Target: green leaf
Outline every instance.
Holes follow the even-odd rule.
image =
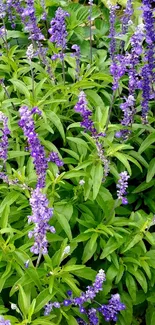
[[[70,226],[67,219],[66,218],[63,214],[58,214],[57,212],[56,217],[57,219],[62,228],[65,232],[69,239],[70,240],[72,240],[72,235]]]
[[[146,278],[143,272],[140,270],[139,269],[135,271],[133,268],[128,268],[128,271],[134,275],[137,281],[140,285],[144,291],[144,293],[147,293],[148,284],[147,283]]]
[[[98,162],[96,166],[95,164],[92,168],[91,172],[93,184],[93,200],[95,200],[99,192],[101,185],[103,177],[103,167],[101,163],[102,162]]]
[[[131,168],[129,163],[128,160],[128,159],[125,154],[124,154],[117,152],[115,153],[114,154],[114,155],[117,159],[121,161],[122,163],[126,168],[130,176],[132,173]]]
[[[155,132],[154,132],[150,134],[142,143],[138,151],[140,154],[150,147],[151,144],[155,142]]]
[[[146,178],[146,182],[149,183],[151,181],[155,174],[155,158],[153,158],[150,162],[148,169]]]
[[[34,312],[36,304],[36,299],[33,299],[33,300],[29,308],[28,315],[28,322],[31,322],[32,316]]]
[[[25,317],[26,317],[29,309],[29,300],[23,288],[19,283],[18,285],[19,291],[18,300],[18,304],[20,309]]]
[[[115,238],[111,237],[106,244],[100,257],[100,259],[104,259],[105,258],[113,252],[117,250],[123,243],[126,240],[124,239],[119,239],[119,242],[117,242]]]
[[[127,251],[131,249],[133,247],[142,239],[142,235],[140,234],[136,234],[133,238],[129,239],[125,244],[123,249],[121,250],[121,254],[123,254]]]
[[[78,325],[77,321],[76,320],[73,316],[70,315],[68,319],[67,320],[68,325]]]
[[[155,180],[153,179],[148,183],[145,182],[145,181],[141,183],[137,188],[136,186],[136,190],[135,188],[132,193],[135,193],[133,194],[138,193],[139,193],[144,191],[153,186],[154,186],[155,182]]]
[[[45,305],[47,303],[51,300],[52,296],[52,294],[49,294],[49,289],[47,288],[40,292],[36,299],[36,306],[34,312],[34,313],[38,313]]]
[[[64,142],[65,142],[65,135],[63,126],[60,119],[56,113],[52,111],[48,112],[47,111],[47,116],[50,120],[56,127],[60,133]]]
[[[82,257],[82,261],[84,265],[94,254],[97,248],[97,242],[98,234],[96,233],[94,233],[91,237],[89,241],[87,243],[84,249],[83,255]]]
[[[27,99],[30,99],[30,92],[28,90],[26,85],[20,80],[10,79],[10,80],[14,86],[15,90],[17,89],[20,93],[24,94]]]
[[[137,287],[136,283],[132,275],[127,272],[126,275],[126,285],[129,293],[133,301],[136,301],[136,297]]]

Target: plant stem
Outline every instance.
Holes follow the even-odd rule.
[[[38,257],[36,265],[36,269],[38,267],[42,256],[42,250],[41,250]]]
[[[63,76],[64,86],[65,84],[65,66],[64,57],[62,57],[62,70]],[[62,54],[63,56],[63,53]]]
[[[32,78],[32,91],[33,103],[34,105],[34,98],[35,94],[34,89],[34,74],[32,65],[32,61],[30,59],[31,76]]]

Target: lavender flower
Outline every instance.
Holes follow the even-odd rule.
[[[80,68],[80,47],[78,45],[74,44],[72,47],[73,51],[74,49],[75,51],[76,52],[72,53],[72,56],[74,56],[76,60],[76,79],[79,80]]]
[[[56,44],[56,47],[61,49],[62,53],[63,53],[66,48],[67,40],[67,34],[68,36],[66,29],[65,18],[69,16],[69,13],[65,11],[61,8],[59,7],[56,12],[55,16],[56,17],[52,19],[50,25],[51,23],[51,27],[49,30],[50,36],[51,34],[50,41]]]
[[[34,49],[32,44],[30,44],[27,49],[26,54],[26,55],[29,61],[30,60],[31,61],[34,56]]]
[[[94,308],[92,308],[88,310],[88,314],[89,322],[90,325],[98,325],[99,320],[97,316],[97,310]]]
[[[7,159],[8,151],[8,136],[10,133],[9,129],[8,128],[8,119],[1,111],[0,113],[0,122],[2,122],[2,128],[0,128],[0,130],[2,133],[2,135],[0,139],[1,140],[0,143],[0,159],[4,160],[3,161],[3,163],[5,163]]]
[[[82,91],[81,91],[78,97],[79,99],[77,103],[74,108],[75,111],[81,115],[83,119],[81,123],[81,126],[85,128],[85,130],[89,131],[93,134],[96,134],[96,128],[94,127],[94,123],[90,118],[90,117],[92,114],[92,113],[88,108],[88,104],[85,93]]]
[[[4,1],[0,1],[0,19],[3,19],[4,18],[6,14],[6,8],[7,10],[6,5],[4,2]]]
[[[135,98],[131,95],[129,95],[125,102],[120,105],[120,107],[124,114],[124,117],[122,121],[121,122],[122,125],[126,126],[130,126],[132,124],[133,120],[133,109],[135,101]]]
[[[63,162],[58,156],[58,153],[56,152],[51,152],[48,158],[48,162],[49,161],[53,162],[59,167],[63,166],[64,163]]]
[[[28,143],[30,152],[33,159],[33,161],[36,171],[38,177],[38,181],[37,186],[41,188],[45,187],[45,181],[47,166],[47,160],[45,156],[45,153],[44,148],[41,144],[37,134],[35,131],[35,127],[34,122],[32,116],[34,113],[38,113],[40,116],[41,112],[37,107],[35,107],[30,111],[27,106],[22,106],[19,111],[20,115],[21,118],[19,122],[19,126],[23,129],[24,134],[27,138]]]
[[[144,124],[148,123],[147,122],[147,116],[149,109],[150,90],[150,80],[149,75],[150,77],[149,70],[149,65],[147,64],[144,65],[142,69],[142,98],[143,98],[141,103],[142,107],[142,119]]]
[[[29,39],[36,41],[44,40],[45,39],[44,36],[41,32],[40,28],[38,27],[36,18],[34,4],[34,0],[26,0],[26,5],[28,5],[24,9],[21,16],[22,16],[23,21],[25,24],[25,29],[30,35]]]
[[[128,204],[128,201],[126,197],[125,198],[126,192],[127,187],[128,189],[128,180],[130,177],[127,173],[126,171],[123,172],[118,175],[120,176],[117,186],[118,190],[117,191],[117,195],[118,199],[121,199],[122,200],[122,204]]]
[[[28,236],[30,238],[34,237],[35,242],[30,251],[37,255],[40,254],[47,254],[47,250],[48,242],[46,238],[46,234],[48,230],[49,231],[53,233],[55,233],[55,229],[54,227],[49,225],[48,222],[51,218],[53,214],[53,208],[49,208],[48,206],[49,202],[48,201],[45,194],[42,193],[40,188],[36,188],[36,189],[32,191],[32,194],[30,199],[30,203],[32,210],[32,215],[28,217],[28,223],[29,223],[33,222],[35,225],[34,230],[29,232]]]
[[[151,4],[151,0],[142,0],[143,6],[143,17],[146,33],[146,38],[147,48],[146,57],[148,62],[149,68],[150,77],[152,78],[152,83],[155,79],[155,74],[153,70],[155,67],[155,60],[154,56],[155,50],[155,43],[154,24],[154,19],[153,12]]]
[[[5,320],[1,315],[0,318],[0,325],[11,325],[11,322],[9,320]]]
[[[47,17],[46,10],[45,0],[41,0],[41,8],[43,9],[42,20],[46,20]]]
[[[122,18],[122,35],[125,35],[127,33],[129,24],[130,24],[132,15],[133,15],[133,1],[131,0],[127,0],[126,7],[124,11],[124,14]],[[121,48],[123,51],[124,47],[124,43],[126,42],[122,41],[121,42]]]
[[[92,300],[94,299],[99,291],[102,291],[102,287],[103,283],[106,279],[104,270],[100,269],[95,279],[95,282],[91,285],[93,286],[88,286],[86,292],[81,294],[81,296],[76,298],[74,298],[74,304],[77,305],[81,305],[89,300],[89,299]]]
[[[50,314],[53,309],[53,307],[58,308],[58,310],[61,306],[59,302],[54,302],[52,303],[52,302],[45,305],[44,316],[48,316]]]
[[[103,305],[98,309],[102,314],[107,322],[114,321],[116,322],[117,320],[117,315],[120,311],[125,309],[125,305],[121,303],[120,299],[120,295],[119,294],[116,294],[112,295],[110,300],[109,301],[108,305]]]

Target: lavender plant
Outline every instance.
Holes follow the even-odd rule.
[[[17,1],[0,1],[0,35],[1,41],[0,60],[0,229],[0,324],[62,325],[99,325],[107,322],[127,325],[143,323],[149,325],[154,323],[154,274],[155,270],[154,255],[154,221],[155,209],[154,192],[155,188],[154,127],[154,0],[142,1],[141,6],[129,0],[109,1],[104,5],[104,0],[98,5],[96,1],[79,2]]]

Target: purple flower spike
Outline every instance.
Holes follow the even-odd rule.
[[[39,108],[35,107],[30,111],[27,106],[22,106],[19,111],[20,115],[21,118],[19,122],[19,126],[23,129],[24,134],[27,138],[28,146],[29,144],[29,149],[31,154],[38,178],[38,181],[37,186],[42,189],[45,185],[45,181],[47,166],[47,160],[45,156],[45,153],[44,148],[41,144],[37,134],[35,131],[35,127],[33,117],[32,118],[33,113],[40,113]]]
[[[88,312],[89,324],[92,325],[98,325],[99,320],[97,316],[97,310],[95,308],[91,308],[91,310],[90,308]]]
[[[112,295],[110,300],[109,301],[108,305],[103,305],[98,309],[102,314],[107,322],[114,321],[116,322],[117,320],[117,316],[120,311],[125,309],[126,308],[124,304],[122,304],[120,300],[120,296],[119,294],[115,294],[113,295]]]
[[[92,135],[96,134],[96,128],[94,127],[94,123],[91,119],[92,112],[88,109],[88,104],[85,93],[82,91],[81,91],[78,97],[79,99],[77,103],[74,108],[75,111],[81,115],[83,119],[81,123],[81,126],[85,128],[86,131],[90,131]]]
[[[126,204],[124,205],[128,204],[128,201],[126,197],[125,198],[126,192],[127,187],[128,189],[128,180],[130,177],[127,173],[126,171],[123,172],[119,174],[120,178],[117,185],[118,190],[117,191],[117,195],[118,199],[121,199],[122,200],[122,204]]]
[[[50,41],[54,43],[55,43],[57,48],[60,48],[63,53],[66,48],[67,40],[67,34],[68,36],[66,29],[65,18],[69,16],[69,13],[65,11],[61,8],[59,7],[56,11],[55,18],[52,19],[50,25],[51,23],[51,27],[49,30],[50,36],[51,34]]]
[[[35,237],[34,238],[35,242],[30,251],[37,255],[42,254],[47,254],[47,247],[48,243],[46,237],[47,230],[48,231],[55,233],[55,229],[54,227],[49,225],[48,223],[51,218],[52,218],[53,214],[53,208],[49,208],[48,206],[49,202],[48,201],[45,194],[42,193],[40,188],[36,188],[36,189],[32,191],[32,194],[30,199],[30,203],[32,210],[32,215],[28,217],[28,223],[29,223],[33,222],[35,225],[34,230],[29,232],[29,238]]]
[[[0,124],[2,121],[2,128],[0,128],[0,130],[2,133],[2,135],[0,139],[0,159],[2,159],[4,163],[6,162],[8,154],[8,135],[10,134],[10,130],[8,128],[8,119],[1,111],[0,113]]]
[[[11,325],[11,322],[9,320],[5,320],[1,315],[0,318],[0,325]]]

